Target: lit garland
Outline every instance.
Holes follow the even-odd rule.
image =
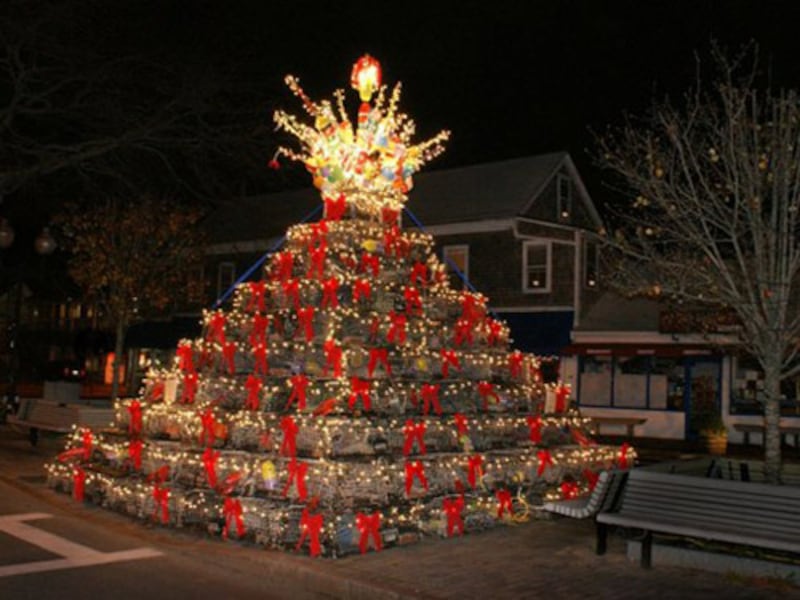
[[[50,484],[122,512],[158,523],[217,530],[223,538],[246,538],[267,546],[286,548],[308,547],[311,555],[374,550],[430,534],[450,536],[529,518],[534,498],[569,498],[590,492],[600,470],[633,464],[634,449],[597,445],[587,435],[591,422],[568,410],[568,386],[541,383],[538,358],[510,349],[509,326],[489,315],[484,295],[451,289],[428,234],[401,230],[399,214],[414,171],[441,151],[446,132],[412,147],[413,124],[397,111],[398,86],[387,106],[378,62],[366,56],[355,67],[352,79],[363,100],[355,130],[344,112],[342,91],[336,94],[338,118],[330,102],[312,103],[292,77],[287,81],[314,120],[313,128],[279,111],[276,122],[301,140],[301,154],[281,147],[279,153],[305,162],[323,193],[325,219],[289,228],[286,245],[265,267],[262,280],[239,285],[230,309],[203,312],[203,336],[180,342],[172,367],[150,371],[139,398],[117,403],[113,428],[97,433],[76,429],[64,452],[48,468]],[[368,104],[377,89],[375,107]]]

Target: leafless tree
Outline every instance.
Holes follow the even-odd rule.
[[[715,72],[709,86],[699,83],[678,102],[659,101],[645,117],[627,122],[599,137],[599,163],[620,176],[633,202],[614,212],[608,240],[618,261],[610,276],[616,288],[675,301],[733,311],[739,320],[741,345],[761,364],[764,376],[765,466],[771,481],[780,479],[781,453],[779,429],[781,381],[800,374],[798,290],[800,206],[800,97],[795,90],[775,90],[759,83],[757,46],[751,45],[733,56],[716,46],[710,51]]]
[[[0,194],[7,196],[27,190],[39,200],[49,196],[85,197],[94,194],[104,197],[112,189],[123,195],[135,195],[146,189],[196,198],[238,195],[249,190],[240,187],[264,174],[271,146],[268,111],[255,89],[222,68],[198,46],[195,55],[169,55],[158,50],[166,41],[148,39],[146,28],[130,35],[124,3],[63,0],[12,0],[0,8]]]

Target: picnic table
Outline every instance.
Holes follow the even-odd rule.
[[[737,423],[732,426],[737,431],[744,434],[744,445],[750,445],[750,433],[759,433],[763,436],[765,428],[763,424],[755,423]],[[786,436],[790,435],[793,436],[795,449],[799,447],[798,443],[800,440],[800,426],[790,425],[780,425],[779,428],[782,446],[786,444]]]

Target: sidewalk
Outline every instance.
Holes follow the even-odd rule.
[[[287,587],[299,592],[291,597],[324,598],[535,598],[668,598],[683,599],[717,597],[729,599],[789,597],[800,597],[800,589],[784,582],[749,579],[694,570],[656,566],[651,570],[643,570],[625,558],[625,542],[617,536],[611,539],[607,556],[594,555],[594,523],[567,519],[545,519],[518,526],[503,527],[457,539],[428,539],[418,544],[360,556],[350,556],[336,560],[310,558],[304,555],[262,550],[254,547],[211,541],[207,544],[211,552],[258,565],[267,580],[281,582],[278,589]],[[42,464],[60,449],[60,442],[44,438],[37,448],[31,447],[24,436],[0,425],[0,479],[58,506],[71,506],[72,510],[88,510],[73,503],[68,497],[52,492],[44,486]],[[171,537],[177,544],[188,536],[184,533],[168,530],[142,528],[142,536]],[[92,510],[92,520],[108,519],[109,523],[130,520],[112,513]]]

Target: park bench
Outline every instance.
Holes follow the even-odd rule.
[[[644,534],[641,547],[641,566],[647,568],[651,565],[652,540],[654,533],[674,535],[800,554],[800,486],[774,486],[765,484],[679,475],[639,469],[635,469],[629,474],[619,509],[611,512],[602,512],[597,515],[597,554],[605,554],[609,526],[643,530]]]
[[[629,439],[634,437],[634,428],[639,425],[643,425],[648,419],[644,417],[618,417],[596,416],[591,417],[594,432],[599,435],[603,426],[624,426]]]
[[[593,517],[600,512],[607,512],[615,509],[621,497],[628,471],[615,469],[601,472],[595,486],[590,495],[580,498],[546,502],[542,505],[542,509],[551,512],[573,518],[582,519]]]
[[[743,433],[743,441],[744,445],[750,445],[750,433],[757,433],[761,435],[763,441],[763,436],[765,428],[763,424],[739,423],[732,425],[737,432]],[[779,430],[781,441],[781,445],[785,446],[786,442],[787,436],[793,436],[794,448],[797,449],[800,441],[800,426],[786,425],[779,425]]]

